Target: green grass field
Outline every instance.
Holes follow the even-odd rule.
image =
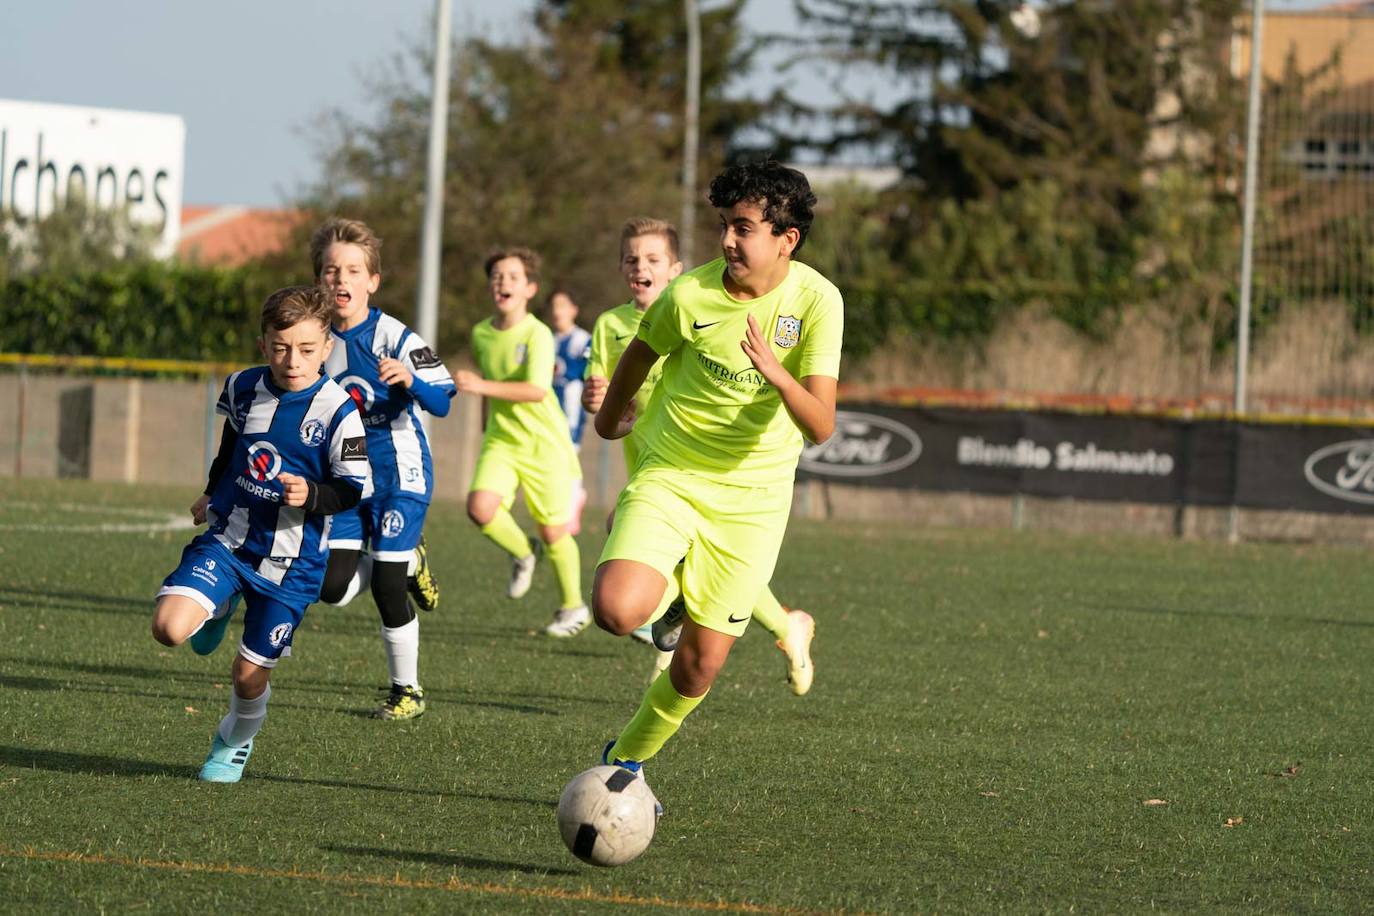
[[[522,603],[503,598],[508,565],[451,504],[434,507],[428,528],[444,606],[422,619],[421,670],[430,710],[417,722],[394,724],[366,718],[387,678],[372,600],[312,609],[275,681],[269,716],[241,785],[205,786],[193,778],[227,703],[231,639],[210,659],[156,645],[149,634],[150,599],[190,532],[130,530],[182,512],[193,492],[8,479],[0,483],[0,910],[12,912],[139,911],[645,912],[1356,911],[1374,908],[1374,667],[1374,581],[1365,551],[1333,547],[1196,543],[848,523],[793,523],[774,584],[782,601],[812,610],[818,621],[816,689],[801,700],[787,692],[781,655],[762,633],[746,633],[709,698],[646,771],[668,811],[647,854],[620,870],[586,868],[563,849],[553,811],[563,783],[589,765],[636,707],[652,658],[645,647],[592,630],[565,642],[537,635],[554,608],[553,580],[545,568]],[[581,538],[588,573],[601,543],[595,532]]]

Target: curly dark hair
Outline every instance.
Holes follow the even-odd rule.
[[[793,253],[802,249],[814,218],[813,209],[817,200],[804,173],[771,159],[744,163],[727,168],[712,180],[709,190],[709,202],[716,208],[729,208],[742,201],[760,205],[765,220],[772,224],[772,234],[777,236],[794,227],[799,231],[799,240]]]

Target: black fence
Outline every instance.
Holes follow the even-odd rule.
[[[838,413],[835,435],[826,443],[805,449],[798,471],[798,480],[827,480],[871,487],[1004,494],[1161,504],[1296,510],[1345,514],[1374,514],[1374,428],[1357,426],[949,408],[846,404]]]

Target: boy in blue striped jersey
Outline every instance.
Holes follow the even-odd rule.
[[[199,777],[210,782],[238,782],[266,715],[272,669],[289,651],[307,606],[318,599],[325,568],[330,516],[355,506],[370,488],[370,468],[363,425],[351,397],[321,371],[333,344],[329,329],[331,310],[324,293],[316,287],[291,287],[274,292],[263,305],[259,346],[269,364],[231,374],[216,406],[226,418],[219,453],[212,464],[205,493],[190,506],[194,522],[210,526],[184,549],[179,566],[163,581],[152,623],[154,639],[172,647],[190,640],[198,653],[207,655],[222,638],[238,594],[245,602],[243,635],[233,665],[230,710],[220,723]]]
[[[374,487],[371,497],[337,519],[329,540],[330,556],[321,600],[333,604],[347,604],[367,584],[379,610],[390,683],[388,696],[373,715],[386,720],[413,719],[426,710],[418,675],[419,624],[410,597],[424,610],[433,610],[439,602],[439,590],[427,562],[422,532],[433,490],[432,458],[419,410],[443,418],[456,391],[450,374],[426,342],[400,321],[369,304],[381,282],[380,240],[364,222],[334,218],[322,224],[311,239],[310,250],[315,277],[328,292],[333,309],[332,328],[336,343],[324,368],[354,399],[366,430]]]

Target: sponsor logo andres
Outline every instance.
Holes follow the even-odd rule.
[[[916,462],[922,453],[922,443],[917,433],[898,421],[878,415],[840,410],[836,412],[835,431],[831,438],[823,444],[807,446],[803,451],[799,464],[802,469],[821,476],[842,477],[873,477],[895,472]]]

